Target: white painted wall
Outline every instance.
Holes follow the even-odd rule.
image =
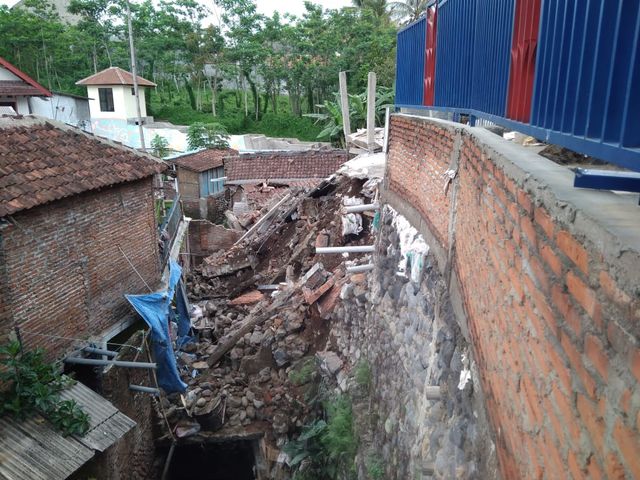
[[[4,80],[5,81],[9,80],[11,81],[22,80],[19,78],[15,75],[5,68],[0,66],[0,80]]]
[[[75,126],[82,128],[87,131],[91,132],[91,127],[89,105],[89,100],[58,94],[53,94],[53,97],[30,97],[29,102],[31,113],[63,122]]]
[[[12,103],[16,103],[16,114],[27,115],[31,113],[29,107],[27,97],[21,96],[0,96],[0,103],[6,103],[4,102]]]
[[[89,105],[91,117],[97,119],[128,119],[137,117],[135,100],[135,96],[131,94],[131,86],[113,85],[115,86],[87,86],[87,96],[90,98]],[[114,112],[102,112],[100,108],[99,93],[98,88],[112,88],[113,92]],[[146,117],[146,102],[144,92],[145,88],[140,88],[140,99],[141,113],[142,117]]]

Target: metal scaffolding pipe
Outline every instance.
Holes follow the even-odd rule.
[[[365,245],[363,246],[353,246],[331,247],[316,247],[316,254],[330,254],[353,253],[372,253],[376,250],[374,245]]]
[[[373,203],[369,204],[357,205],[343,207],[344,213],[358,213],[368,211],[374,211],[380,209],[380,205],[377,203]]]
[[[83,350],[85,352],[99,355],[103,355],[111,357],[116,357],[118,354],[118,352],[97,348],[91,347],[84,347]]]
[[[155,388],[137,385],[130,384],[129,387],[130,390],[135,391],[157,395],[161,394],[160,393],[159,389]]]
[[[361,273],[371,271],[375,268],[373,264],[367,264],[365,265],[350,266],[346,268],[346,272],[349,273]]]
[[[427,386],[426,389],[426,398],[429,400],[437,400],[441,399],[442,395],[442,390],[440,386]]]
[[[68,357],[63,361],[67,363],[84,365],[103,366],[109,366],[111,365],[119,367],[132,368],[141,368],[156,369],[158,364],[154,363],[149,363],[125,361],[107,360],[92,359],[77,357]]]

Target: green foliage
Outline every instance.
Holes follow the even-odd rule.
[[[65,435],[77,434],[82,435],[88,431],[90,417],[72,400],[60,401],[59,393],[69,385],[60,374],[55,364],[46,363],[43,349],[24,352],[17,341],[0,347],[0,382],[9,386],[6,390],[0,391],[0,416],[7,414],[20,418],[24,418],[36,412],[40,412],[52,422]]]
[[[339,395],[330,398],[324,402],[324,408],[326,419],[318,419],[304,427],[299,437],[285,445],[284,450],[291,458],[291,466],[295,469],[294,480],[300,480],[325,479],[329,480],[348,479],[355,478],[355,467],[354,460],[357,448],[357,440],[354,434],[352,410],[350,400],[347,396]]]
[[[365,359],[361,359],[356,366],[355,371],[355,378],[356,382],[359,386],[368,390],[371,384],[371,372],[369,364]]]
[[[167,156],[169,151],[169,144],[168,140],[164,137],[160,135],[156,134],[151,142],[151,146],[153,153],[156,157],[163,158]]]
[[[303,385],[311,381],[316,370],[315,361],[313,357],[309,357],[311,358],[307,358],[295,366],[289,373],[289,379],[294,385],[298,386]]]
[[[367,458],[365,462],[366,469],[369,476],[372,480],[382,480],[384,477],[384,468],[381,461],[379,457],[372,454],[370,454]]]
[[[206,123],[196,122],[189,126],[187,133],[188,144],[190,150],[195,150],[200,148],[215,149],[224,149],[230,147],[228,142],[229,136],[225,127],[219,123]]]
[[[315,118],[317,123],[323,123],[323,130],[318,134],[318,138],[328,138],[332,141],[338,144],[344,144],[343,122],[341,108],[340,96],[336,92],[334,101],[325,101],[323,105],[316,105],[323,113],[306,114],[305,117]],[[367,92],[359,94],[349,94],[349,114],[351,130],[355,131],[358,129],[366,127],[367,107]],[[375,120],[376,126],[383,126],[386,107],[393,105],[394,93],[390,88],[381,87],[376,90],[375,115]]]

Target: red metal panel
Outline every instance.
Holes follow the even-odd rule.
[[[424,86],[423,105],[430,106],[434,105],[435,88],[436,54],[437,22],[437,9],[435,5],[427,9],[426,26],[426,39],[424,77]]]
[[[535,71],[540,19],[541,0],[516,0],[516,7],[514,29],[511,53],[511,63],[507,111],[507,118],[527,123],[530,121]]]

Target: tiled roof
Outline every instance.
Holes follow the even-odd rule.
[[[268,180],[274,181],[281,180],[324,178],[336,172],[341,165],[348,160],[344,150],[328,149],[324,150],[285,152],[267,152],[248,154],[227,158],[225,162],[225,174],[228,178],[227,183],[252,183]]]
[[[78,85],[133,85],[133,74],[118,67],[111,67],[81,80],[75,83]],[[156,84],[139,76],[137,76],[139,86],[155,87]]]
[[[0,80],[0,95],[13,96],[44,96],[36,87],[22,81]]]
[[[89,134],[65,124],[34,116],[0,116],[0,206],[0,217],[87,191],[144,178],[163,171],[166,167],[165,163],[151,156]]]
[[[0,95],[33,95],[49,97],[53,95],[48,90],[38,83],[25,73],[20,70],[0,56],[0,68],[4,68],[20,79],[22,81],[4,81],[0,82],[3,86],[0,85]],[[29,93],[16,93],[19,85],[24,91]],[[15,90],[5,90],[12,88]]]
[[[220,167],[224,165],[224,158],[238,154],[237,150],[229,149],[208,149],[184,155],[170,159],[170,161],[181,167],[197,172],[201,172],[215,168]]]

